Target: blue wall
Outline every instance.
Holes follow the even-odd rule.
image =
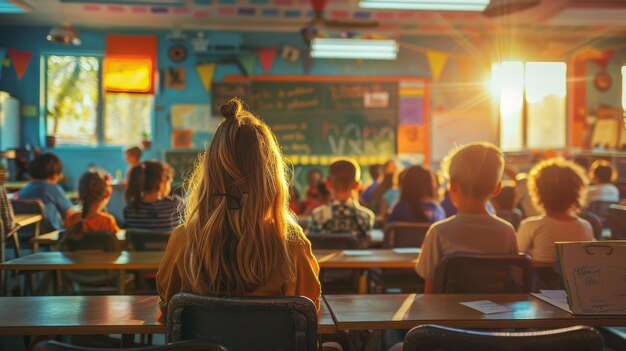
[[[77,47],[69,47],[49,42],[45,39],[50,27],[0,27],[0,47],[32,51],[34,55],[22,80],[18,81],[13,67],[4,67],[0,81],[0,91],[7,91],[13,96],[19,99],[22,105],[36,105],[39,111],[40,95],[40,62],[42,55],[53,54],[104,54],[106,34],[146,34],[158,36],[159,44],[158,66],[163,80],[163,69],[171,67],[186,67],[186,90],[161,89],[155,96],[155,113],[152,148],[146,154],[147,158],[162,158],[164,151],[170,148],[171,123],[169,119],[170,107],[174,104],[185,103],[206,104],[210,103],[210,94],[204,89],[195,70],[196,64],[209,62],[210,57],[196,57],[191,49],[189,56],[185,62],[178,64],[171,63],[167,56],[167,50],[170,44],[166,31],[92,30],[78,28],[83,44]],[[408,76],[430,77],[430,72],[424,54],[401,49],[397,61],[314,60],[309,75],[361,76]],[[100,167],[113,174],[119,169],[123,170],[127,167],[123,161],[121,147],[66,147],[60,146],[53,151],[61,156],[65,164],[65,172],[73,184],[88,165]],[[285,45],[306,49],[299,33],[265,33],[241,32],[244,46],[255,48],[275,45],[279,48]],[[45,133],[45,125],[43,119],[38,117],[22,117],[22,145],[41,146]],[[255,74],[292,75],[305,75],[301,61],[293,63],[284,60],[277,56],[271,71],[265,74],[259,62],[255,66]],[[402,38],[402,40],[441,50],[460,51],[449,38]],[[241,74],[235,64],[218,64],[215,75],[214,81],[222,80],[225,75],[237,75]],[[439,96],[434,96],[432,100],[451,108],[463,102],[453,98],[455,94],[443,91]],[[441,78],[441,82],[459,80],[454,61],[450,60]],[[219,35],[219,32],[209,32],[210,36]]]

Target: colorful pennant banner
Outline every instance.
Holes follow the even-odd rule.
[[[8,55],[12,61],[19,81],[21,80],[27,69],[33,54],[30,52],[11,49],[7,49]]]
[[[278,47],[269,47],[265,48],[257,49],[256,53],[259,60],[264,71],[265,72],[269,72],[271,69],[275,58],[278,51]]]
[[[209,64],[204,64],[196,66],[196,69],[204,87],[206,91],[210,91],[211,89],[211,85],[215,70],[215,64],[213,63],[207,63]]]

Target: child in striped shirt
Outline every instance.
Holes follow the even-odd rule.
[[[138,229],[146,229],[158,231],[171,231],[179,226],[184,205],[181,199],[175,196],[169,196],[169,191],[172,178],[172,172],[161,162],[154,160],[142,162],[131,170],[130,177],[125,195],[127,205],[124,210],[125,223],[127,228]]]

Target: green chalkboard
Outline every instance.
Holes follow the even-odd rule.
[[[243,82],[220,82],[212,85],[211,93],[212,101],[212,110],[214,116],[220,116],[219,110],[221,105],[222,105],[234,97],[237,97],[245,101],[250,100],[250,84]]]
[[[262,118],[272,129],[286,155],[366,156],[371,155],[385,155],[390,156],[396,154],[396,132],[398,96],[398,83],[358,82],[251,82],[250,98],[248,102],[252,110]]]
[[[165,152],[164,158],[167,163],[174,168],[175,172],[174,185],[180,185],[183,181],[183,179],[188,178],[199,156],[203,151],[195,150],[170,150]]]
[[[342,81],[340,76],[337,81],[228,81],[214,83],[211,90],[214,115],[219,113],[219,106],[235,96],[243,99],[251,111],[267,123],[277,137],[283,152],[293,164],[293,177],[298,189],[303,191],[306,186],[306,173],[311,169],[316,168],[325,172],[332,158],[338,156],[353,156],[363,166],[373,163],[382,163],[396,154],[396,146],[398,111],[398,82]],[[177,172],[176,180],[180,181],[182,175],[193,166],[199,151],[172,151],[166,153],[166,160],[174,166]]]

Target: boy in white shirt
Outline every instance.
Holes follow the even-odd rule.
[[[612,183],[614,176],[613,169],[608,161],[604,160],[598,160],[593,163],[591,168],[592,184],[589,186],[587,194],[587,205],[594,201],[620,202],[620,196],[618,188]]]
[[[458,252],[488,254],[518,254],[517,246],[514,228],[507,222],[489,213],[486,208],[488,199],[499,192],[501,185],[504,163],[502,152],[495,145],[488,143],[471,143],[451,151],[443,162],[442,166],[449,179],[448,188],[452,202],[457,207],[458,211],[456,215],[434,224],[426,234],[416,266],[416,272],[426,281],[425,292],[432,293],[435,269],[444,255]]]

